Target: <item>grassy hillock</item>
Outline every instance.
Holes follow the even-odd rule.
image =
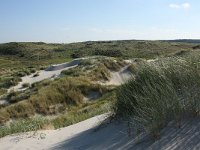
[[[76,77],[82,76],[89,79],[93,81],[108,81],[111,76],[110,72],[113,71],[118,71],[123,67],[126,65],[127,65],[125,61],[121,59],[106,57],[94,57],[96,58],[85,59],[87,60],[82,60],[78,67],[62,71],[62,74],[65,75],[69,76]]]
[[[10,119],[26,118],[36,115],[34,114],[50,115],[57,114],[62,112],[74,106],[78,107],[85,103],[84,101],[84,97],[88,95],[90,91],[95,91],[101,93],[102,95],[111,90],[107,87],[106,87],[96,84],[92,84],[86,79],[79,77],[65,77],[56,80],[52,82],[44,82],[40,83],[31,89],[32,92],[28,92],[23,93],[19,92],[16,92],[9,94],[9,100],[13,102],[14,104],[2,107],[0,110],[0,123],[4,123]]]
[[[151,134],[155,138],[159,138],[161,129],[166,126],[169,122],[174,121],[178,128],[181,126],[181,121],[183,117],[195,116],[195,117],[199,116],[200,108],[200,73],[199,66],[200,58],[198,53],[188,56],[184,58],[176,57],[160,59],[154,62],[148,63],[141,62],[138,67],[133,69],[135,74],[135,78],[131,79],[129,82],[120,87],[117,93],[117,99],[115,107],[116,116],[125,118],[129,122],[135,126],[133,127],[141,131],[145,131]]]

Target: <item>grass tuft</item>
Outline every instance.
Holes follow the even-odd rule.
[[[175,120],[179,125],[183,114],[192,114],[199,115],[200,107],[200,91],[199,93],[200,85],[200,78],[199,71],[193,62],[190,61],[190,59],[176,58],[167,58],[150,63],[143,63],[138,65],[141,66],[137,68],[137,73],[134,79],[132,79],[118,89],[117,96],[117,101],[115,107],[116,116],[124,117],[129,121],[133,121],[136,126],[148,132],[157,138],[160,134],[160,130],[167,125],[170,121]]]

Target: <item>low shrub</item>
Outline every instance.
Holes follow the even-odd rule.
[[[9,114],[10,118],[27,118],[34,115],[35,113],[35,111],[33,105],[27,101],[23,101],[25,102],[20,102],[14,105],[11,105],[7,107],[6,106],[6,110]]]
[[[22,77],[26,76],[26,73],[24,72],[18,72],[17,75],[18,77]]]
[[[31,86],[30,85],[29,83],[23,83],[22,86],[23,88],[27,88]]]
[[[1,78],[0,76],[0,83],[1,81],[0,86],[2,88],[6,88],[7,89],[11,87],[12,86],[14,86],[18,84],[19,81],[20,83],[21,79],[22,78],[10,76],[9,77],[5,77]]]
[[[9,91],[11,92],[7,95],[6,99],[7,99],[9,103],[15,103],[20,101],[25,100],[29,98],[31,93],[29,92],[31,91],[23,91],[25,92],[17,91]]]
[[[46,66],[40,66],[39,69],[41,70],[45,70],[46,68]]]
[[[4,109],[0,109],[0,125],[10,120],[10,114]]]
[[[37,70],[35,68],[31,68],[30,73],[35,73]]]
[[[6,93],[8,91],[4,88],[0,88],[0,95],[2,95]]]
[[[38,72],[34,74],[33,77],[35,77],[39,76],[39,73]]]
[[[99,49],[94,51],[94,55],[99,55],[113,57],[119,57],[123,56],[121,51],[119,50],[109,49],[111,50],[101,50]]]

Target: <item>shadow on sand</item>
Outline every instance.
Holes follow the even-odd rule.
[[[125,124],[117,122],[112,122],[114,123],[104,123],[97,127],[92,128],[77,135],[68,140],[64,141],[63,141],[59,143],[50,149],[69,150],[116,150],[120,149],[124,150],[125,149],[130,150],[128,149],[132,150],[133,146],[139,150],[143,150],[145,145],[146,148],[147,146],[146,144],[151,144],[146,141],[145,144],[142,142],[139,142],[141,143],[137,145],[133,145],[139,140],[138,136],[137,138],[129,138],[127,134],[127,128]]]
[[[157,141],[153,141],[148,135],[142,134],[138,136],[128,137],[127,132],[127,127],[125,123],[114,122],[110,123],[105,123],[97,127],[88,130],[76,135],[70,139],[59,143],[50,149],[69,150],[147,150],[145,149],[154,150],[166,149],[171,150],[187,150],[200,149],[200,118],[195,118],[188,120],[182,124],[181,128],[177,128],[173,125],[167,126],[161,133],[161,139]]]

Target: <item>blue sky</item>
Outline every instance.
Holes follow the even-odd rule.
[[[186,1],[182,0],[0,0],[0,42],[23,41],[35,41],[54,42],[65,43],[81,41],[96,40],[114,40],[137,39],[155,40],[160,39],[174,39],[187,38],[200,39],[200,0],[190,0]]]

